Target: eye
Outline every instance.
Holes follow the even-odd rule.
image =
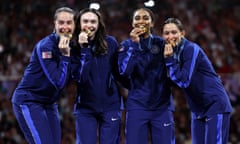
[[[73,24],[73,21],[67,21],[66,23],[69,25]]]
[[[93,24],[96,24],[97,22],[97,20],[91,20],[92,25]]]
[[[163,33],[164,35],[168,35],[170,33],[168,31],[164,31]]]
[[[170,32],[173,34],[177,34],[178,32],[174,30],[175,31]]]
[[[143,20],[149,20],[150,19],[149,16],[145,16],[147,15],[143,16]]]
[[[135,16],[134,20],[135,19],[136,20],[140,20],[140,16]]]
[[[63,25],[64,23],[64,21],[60,20],[58,22],[59,25]]]

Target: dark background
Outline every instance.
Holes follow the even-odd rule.
[[[53,15],[57,7],[68,6],[78,11],[89,6],[90,2],[99,2],[101,6],[100,8],[109,34],[115,36],[119,42],[124,39],[128,38],[131,27],[131,17],[134,10],[144,6],[144,0],[101,0],[97,1],[77,0],[10,0],[1,0],[0,5],[0,144],[21,144],[25,143],[17,124],[11,108],[10,98],[17,83],[21,77],[30,57],[33,48],[36,42],[53,31]],[[212,62],[215,69],[219,74],[229,95],[231,102],[234,107],[234,111],[232,115],[230,132],[229,143],[234,144],[240,143],[240,54],[240,0],[235,0],[155,0],[155,6],[150,8],[156,16],[155,26],[152,33],[161,35],[161,27],[164,20],[169,17],[178,17],[183,23],[187,33],[186,37],[198,43],[205,51]],[[72,144],[75,140],[75,132],[74,119],[72,115],[72,111],[75,94],[75,85],[70,83],[65,89],[59,102],[60,106],[59,109],[62,122],[62,144]],[[178,90],[174,90],[174,97],[176,109],[175,115],[176,131],[176,140],[177,144],[191,144],[190,125],[190,113],[183,94]]]

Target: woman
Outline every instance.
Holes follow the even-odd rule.
[[[74,17],[75,12],[71,9],[67,7],[63,7],[56,10],[54,17],[54,32],[41,40],[37,43],[32,53],[31,57],[30,62],[25,71],[22,79],[14,92],[12,99],[13,110],[20,127],[26,139],[29,144],[61,144],[61,136],[60,121],[58,111],[58,106],[56,102],[59,98],[62,90],[66,84],[69,76],[70,76],[70,40],[75,28]]]
[[[133,15],[132,26],[133,28],[130,33],[130,38],[121,42],[121,46],[119,52],[119,65],[120,73],[124,76],[129,77],[130,81],[130,87],[128,93],[126,104],[126,144],[148,144],[148,137],[151,133],[151,140],[153,144],[157,143],[166,144],[175,144],[174,128],[173,111],[174,110],[172,100],[170,86],[170,81],[167,76],[166,68],[163,55],[164,42],[162,38],[151,33],[151,30],[154,25],[154,16],[151,10],[144,8],[136,9]]]
[[[101,14],[96,9],[83,9],[78,14],[76,20],[76,30],[74,35],[75,39],[78,43],[78,47],[75,48],[73,52],[73,57],[75,57],[75,61],[73,67],[75,69],[73,72],[73,78],[77,80],[77,90],[78,94],[76,100],[74,112],[76,120],[76,144],[96,144],[98,141],[102,144],[115,144],[119,143],[121,115],[120,110],[121,99],[116,81],[119,78],[117,62],[117,55],[118,45],[115,38],[106,34],[106,29]],[[97,138],[99,134],[99,140]]]
[[[175,18],[168,18],[164,23],[162,31],[162,35],[166,42],[164,53],[166,65],[168,70],[168,74],[172,81],[178,86],[184,90],[188,103],[192,112],[192,140],[193,144],[227,144],[228,140],[229,129],[230,119],[230,113],[232,112],[232,108],[230,103],[229,98],[219,77],[216,73],[211,63],[204,52],[202,48],[197,44],[185,38],[185,32],[181,21]]]

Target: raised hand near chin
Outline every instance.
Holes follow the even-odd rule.
[[[173,48],[177,46],[177,43],[173,41],[170,41],[165,44],[164,53],[164,57],[169,57],[173,55]]]
[[[70,34],[62,34],[61,33],[59,42],[58,46],[60,50],[64,56],[70,56],[70,46],[69,48],[70,41],[72,37],[72,35]]]
[[[141,28],[137,27],[133,29],[130,33],[130,37],[132,40],[132,41],[137,43],[140,42],[140,36],[146,32],[147,31],[143,28]]]

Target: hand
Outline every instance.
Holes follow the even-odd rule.
[[[70,56],[70,49],[69,44],[72,36],[70,35],[72,34],[64,34],[60,35],[60,38],[58,46],[63,55],[68,56]]]
[[[172,42],[166,43],[164,49],[164,55],[165,59],[167,57],[169,57],[173,55],[173,49],[176,45],[176,42],[175,44],[172,40]]]
[[[140,40],[140,35],[144,34],[146,32],[145,28],[141,28],[137,27],[133,29],[130,33],[130,38],[131,38],[133,42],[139,42]]]
[[[88,39],[90,32],[88,31],[81,31],[78,37],[78,42],[82,47],[84,44],[88,44]]]

